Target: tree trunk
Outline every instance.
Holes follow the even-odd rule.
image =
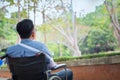
[[[46,26],[44,26],[43,30],[44,28],[44,43],[46,44],[47,41],[46,36]],[[43,9],[42,13],[43,23],[45,23],[45,10]]]
[[[18,23],[20,20],[20,0],[18,0],[17,5],[18,3]],[[17,43],[21,42],[20,41],[20,38],[18,34],[17,36]]]
[[[36,2],[34,2],[34,26],[37,24],[35,23],[36,21],[35,22],[36,18]]]
[[[73,56],[81,56],[81,50],[80,52],[79,48],[77,44],[75,47]]]
[[[28,18],[29,20],[30,12],[30,1],[28,0]]]
[[[18,23],[20,20],[20,0],[18,0]]]
[[[59,56],[62,57],[62,51],[61,46],[58,41],[57,45],[58,44]]]
[[[112,2],[108,2],[107,0],[105,0],[104,5],[105,3],[106,8],[109,13],[110,18],[114,28],[114,31],[119,43],[119,48],[120,46],[120,26],[118,25],[120,25],[118,21],[118,18],[117,13],[115,7],[115,3],[114,5],[113,0],[110,1]],[[111,5],[110,6],[110,4],[111,4]]]

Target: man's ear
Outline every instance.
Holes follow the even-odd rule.
[[[31,35],[32,40],[33,39],[36,39],[36,33],[33,31]]]
[[[18,33],[17,36],[17,41],[15,42],[20,43],[21,39]]]

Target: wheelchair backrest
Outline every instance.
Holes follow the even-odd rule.
[[[10,71],[15,79],[18,80],[38,80],[38,79],[42,80],[47,80],[45,79],[46,75],[45,72],[47,69],[47,65],[46,61],[45,56],[42,52],[40,55],[29,57],[22,57],[16,58],[8,57],[8,62],[10,70]],[[44,76],[44,79],[43,78]]]

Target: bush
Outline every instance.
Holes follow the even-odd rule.
[[[117,45],[117,41],[113,35],[113,31],[110,29],[106,27],[102,26],[103,27],[92,27],[89,33],[86,38],[82,44],[80,44],[80,48],[82,52],[83,53],[97,53],[105,51],[114,51]]]
[[[118,55],[120,55],[120,52],[111,52],[107,53],[105,52],[101,52],[103,53],[95,54],[88,54],[78,57],[67,57],[55,58],[53,59],[57,62],[64,61],[74,60],[79,59],[86,59],[93,58],[106,57]]]

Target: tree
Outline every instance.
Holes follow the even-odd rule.
[[[18,18],[18,23],[20,20],[20,7],[21,3],[20,5],[21,0],[17,0],[17,2],[16,2],[13,0],[4,0],[1,2],[5,3],[3,2],[7,2],[8,4],[4,6],[1,7],[4,9],[6,9],[8,7],[17,5],[18,9],[18,14],[17,12],[18,16],[17,14]]]
[[[34,10],[33,9],[34,13],[34,25],[36,25],[36,12],[37,10],[36,9],[38,5],[38,0],[33,0],[34,6],[33,4]]]
[[[2,0],[0,3],[0,4],[4,4],[6,2],[9,4],[1,5],[0,8],[0,16],[1,14],[0,19],[0,50],[5,48],[12,44],[13,44],[17,41],[15,41],[16,39],[16,35],[15,31],[13,27],[15,23],[15,20],[10,18],[7,18],[5,17],[7,13],[8,15],[8,12],[7,7],[12,6],[15,4],[13,0]]]
[[[119,4],[120,3],[119,0],[105,0],[104,3],[108,12],[109,12],[109,16],[113,25],[114,31],[119,43],[119,48],[120,46],[120,25],[118,16]]]
[[[98,52],[96,53],[103,51],[113,51],[115,47],[116,43],[115,40],[116,40],[113,36],[112,38],[113,34],[114,33],[110,33],[113,32],[109,29],[108,28],[110,27],[107,27],[103,26],[102,28],[98,27],[92,27],[92,28],[89,33],[87,37],[87,42],[86,40],[87,44],[87,48],[88,47],[90,52]]]
[[[9,45],[14,44],[16,37],[15,38],[16,32],[15,34],[14,30],[12,26],[14,24],[11,23],[11,19],[8,19],[4,17],[6,15],[2,14],[4,15],[0,16],[0,50],[3,49],[4,49],[9,46]],[[0,10],[0,15],[3,11]],[[12,39],[13,39],[13,40],[12,41]]]
[[[88,14],[84,17],[82,19],[78,19],[79,23],[90,26],[90,30],[88,34],[80,45],[81,48],[80,48],[83,53],[92,53],[96,52],[105,51],[114,50],[116,46],[117,42],[116,44],[116,40],[113,33],[113,29],[110,26],[110,19],[108,15],[108,12],[106,10],[105,5],[101,5],[97,7],[96,6],[96,11]]]
[[[61,0],[40,0],[39,3],[40,7],[39,5],[39,9],[42,15],[43,23],[43,24],[46,23],[47,19],[48,21],[54,19],[55,17],[58,18],[58,15],[62,14],[58,11],[65,9],[64,10],[66,9],[62,7],[65,7],[63,5],[63,1]],[[46,33],[46,28],[44,25],[44,42],[47,43],[47,37],[46,39],[47,34],[46,36],[47,31]]]
[[[18,12],[18,23],[20,20],[20,0],[17,0]]]
[[[50,8],[51,5],[53,5],[54,0],[49,1],[51,0],[40,0],[40,11],[42,15],[43,23],[44,24],[46,20],[45,21],[46,17],[45,18],[46,14],[45,16],[46,13],[46,11],[49,7]],[[44,43],[48,42],[47,41],[46,34],[46,27],[44,25]]]
[[[61,0],[60,4],[56,6],[55,7],[56,11],[59,11],[57,12],[61,11],[62,12],[58,14],[60,15],[56,17],[56,15],[54,18],[54,15],[51,19],[49,16],[50,21],[47,22],[53,29],[59,32],[64,40],[61,41],[59,40],[61,40],[60,37],[61,36],[56,36],[55,38],[55,36],[54,34],[55,39],[57,37],[57,41],[55,42],[59,42],[58,43],[66,46],[70,49],[73,54],[73,56],[81,56],[81,52],[80,51],[79,46],[78,44],[81,37],[81,36],[78,35],[78,31],[76,30],[79,30],[78,25],[73,24],[75,25],[73,26],[71,23],[71,16],[70,18],[71,14],[70,16],[71,13],[69,7],[71,6],[68,2],[67,6],[63,1],[64,0]],[[76,20],[76,15],[75,13],[73,14],[74,18],[74,24],[75,22],[76,24],[75,18]]]

